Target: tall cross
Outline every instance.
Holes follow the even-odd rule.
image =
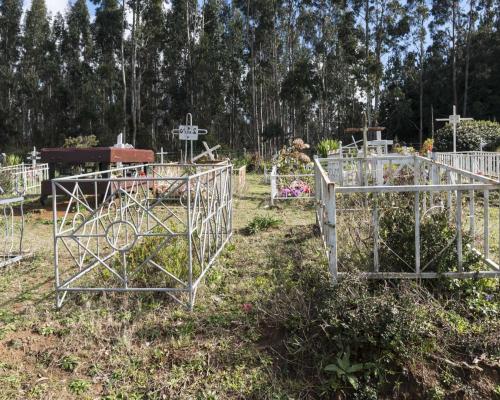
[[[457,106],[453,105],[453,115],[450,115],[448,118],[444,118],[436,119],[436,121],[443,121],[447,122],[452,125],[453,129],[453,152],[456,153],[457,149],[456,150],[457,145],[456,140],[456,129],[458,124],[462,121],[469,121],[474,119],[472,118],[461,118],[461,116],[456,114],[456,107]]]
[[[205,129],[201,129],[197,126],[192,124],[192,114],[188,113],[186,116],[186,125],[181,125],[177,128],[172,130],[172,134],[179,136],[179,139],[185,141],[184,163],[187,163],[187,158],[188,142],[190,142],[190,161],[193,162],[193,141],[198,140],[198,136],[207,134],[209,132]]]

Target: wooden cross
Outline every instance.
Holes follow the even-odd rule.
[[[443,121],[447,122],[452,125],[453,129],[453,152],[456,153],[456,130],[457,126],[461,121],[466,120],[473,120],[473,118],[461,118],[461,116],[456,114],[456,107],[457,106],[453,105],[453,114],[448,117],[449,118],[444,118],[436,119],[436,121]]]
[[[207,134],[209,132],[205,129],[201,129],[197,126],[192,124],[192,114],[188,113],[186,116],[186,125],[181,125],[177,128],[172,130],[172,134],[179,136],[179,139],[185,141],[184,163],[187,163],[187,156],[188,142],[190,142],[190,161],[193,162],[193,141],[198,140],[198,136]]]
[[[204,140],[202,143],[206,150],[198,155],[196,157],[192,158],[192,162],[194,162],[199,159],[200,159],[206,155],[208,155],[208,156],[211,161],[215,161],[215,157],[213,153],[213,152],[221,147],[220,145],[217,145],[211,148],[208,145]]]

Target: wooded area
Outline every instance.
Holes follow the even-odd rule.
[[[118,133],[124,131],[127,141],[141,147],[177,146],[170,130],[183,121],[187,112],[193,112],[195,124],[209,130],[210,138],[232,149],[256,149],[265,141],[279,145],[289,137],[298,136],[313,144],[323,137],[349,138],[343,135],[344,127],[359,126],[363,110],[367,112],[370,124],[387,126],[389,135],[410,143],[418,143],[432,133],[432,118],[448,116],[454,103],[462,116],[494,120],[500,117],[500,1],[496,0],[340,0],[168,0],[95,0],[95,17],[91,15],[85,0],[76,0],[64,14],[49,15],[44,0],[35,0],[24,14],[22,0],[0,0],[0,143],[9,149],[61,145],[67,136],[96,134],[102,144],[112,144]]]

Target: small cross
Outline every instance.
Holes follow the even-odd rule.
[[[213,152],[221,147],[220,145],[217,145],[211,148],[208,145],[204,140],[202,143],[206,150],[198,155],[192,159],[192,163],[193,162],[207,155],[211,161],[215,161],[215,157],[213,153]]]
[[[461,116],[456,114],[456,107],[454,104],[453,109],[453,114],[451,115],[447,118],[436,119],[436,121],[443,121],[447,122],[452,125],[453,129],[453,151],[455,154],[457,150],[456,147],[456,129],[458,124],[462,121],[469,121],[474,119],[472,118],[461,118]]]

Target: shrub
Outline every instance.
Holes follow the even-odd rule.
[[[70,137],[66,138],[63,147],[68,148],[84,148],[93,147],[97,146],[99,142],[96,136],[94,135],[81,136],[83,135],[75,137]]]
[[[326,158],[330,152],[340,149],[340,142],[336,140],[332,139],[325,139],[318,143],[316,147],[317,154],[322,158]]]
[[[481,141],[487,145],[496,142],[500,136],[500,124],[496,122],[486,121],[462,121],[457,127],[457,151],[469,151],[480,150]],[[453,130],[452,125],[446,124],[444,127],[436,131],[435,138],[435,149],[438,151],[453,151]]]
[[[421,155],[426,156],[428,152],[432,152],[434,143],[434,140],[430,138],[427,138],[423,143],[420,151]]]

